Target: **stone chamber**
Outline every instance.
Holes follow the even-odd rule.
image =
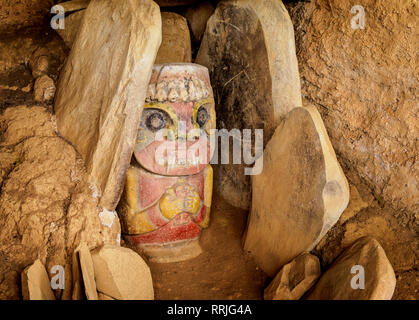
[[[218,1],[170,0],[26,0],[16,1],[0,0],[0,300],[246,299],[285,300],[311,299],[412,300],[419,298],[418,255],[418,118],[417,25],[419,10],[417,1],[365,0],[360,1],[322,0],[289,1],[227,0]],[[232,147],[229,163],[174,174],[178,182],[200,174],[202,179],[190,184],[204,188],[188,204],[194,214],[205,207],[206,218],[193,227],[200,231],[199,244],[190,256],[180,256],[174,245],[174,259],[155,259],[127,234],[152,232],[163,225],[134,219],[152,219],[150,211],[162,212],[168,222],[175,214],[170,197],[180,196],[176,188],[158,189],[168,172],[150,169],[137,132],[142,128],[148,138],[147,125],[173,124],[173,118],[161,118],[158,108],[176,108],[176,120],[191,111],[191,126],[198,126],[203,134],[210,129],[251,129],[253,143],[257,129],[264,131],[260,153],[253,144],[251,150],[258,159],[251,165],[232,163]],[[159,86],[166,74],[153,65],[180,66],[181,71],[189,62],[195,64],[198,82],[186,82],[185,72]],[[263,168],[253,176],[243,173],[252,166]],[[156,208],[142,204],[143,198],[152,197]],[[137,192],[149,174],[149,185]],[[245,143],[244,135],[235,140]],[[192,91],[191,83],[200,87]]]

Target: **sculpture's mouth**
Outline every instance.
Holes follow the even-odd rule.
[[[211,149],[209,141],[206,136],[201,136],[198,140],[190,141],[179,140],[171,141],[167,140],[163,141],[155,141],[142,150],[140,151],[134,151],[135,156],[139,164],[149,171],[157,174],[166,175],[188,175],[195,174],[203,170],[210,162],[213,152]]]

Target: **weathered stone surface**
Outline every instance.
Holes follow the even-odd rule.
[[[45,75],[42,76],[36,79],[34,86],[34,100],[38,102],[44,102],[51,101],[54,97],[56,90],[56,88],[54,82],[49,76]]]
[[[369,0],[362,3],[365,13],[365,29],[352,29],[350,20],[357,15],[351,13],[352,3],[338,0],[299,3],[290,12],[296,27],[296,42],[302,81],[302,94],[318,107],[336,151],[347,170],[359,176],[363,184],[367,185],[377,199],[382,203],[386,202],[394,208],[396,213],[405,212],[398,219],[413,226],[417,220],[416,214],[419,210],[418,192],[419,178],[419,168],[417,164],[419,123],[417,119],[419,108],[417,101],[417,89],[419,82],[415,57],[417,53],[417,27],[418,7],[416,1],[375,1]]]
[[[76,257],[78,260],[78,265],[80,266],[81,276],[83,283],[84,293],[88,300],[99,300],[98,295],[96,287],[93,261],[89,249],[85,243],[82,243],[75,251]],[[73,289],[73,300],[76,300],[74,295],[75,289]]]
[[[393,294],[396,283],[395,275],[392,266],[378,241],[370,237],[363,237],[354,243],[351,247],[344,251],[326,272],[324,273],[307,298],[311,300],[390,300]],[[353,278],[360,274],[359,271],[350,272],[354,266],[362,266],[364,270],[364,289],[353,289],[352,284],[359,285],[363,283],[358,280]]]
[[[46,270],[44,266],[40,260],[36,260],[32,265],[28,267],[23,271],[21,275],[22,283],[22,295],[24,300],[56,300],[52,290],[50,285],[50,281]]]
[[[90,0],[74,0],[72,1],[62,2],[58,4],[63,7],[66,13],[83,9],[87,8],[90,2]]]
[[[264,292],[264,300],[298,300],[309,290],[320,276],[321,274],[320,263],[317,257],[308,253],[303,253],[287,264],[284,265]]]
[[[130,249],[116,246],[104,246],[104,247],[96,249],[91,252],[94,266],[97,290],[102,293],[112,298],[120,300],[150,300],[154,299],[154,293],[151,275],[149,268],[142,258],[134,251]]]
[[[79,30],[85,11],[86,10],[81,10],[79,11],[74,13],[66,17],[64,21],[65,21],[65,28],[63,29],[58,29],[56,30],[57,32],[64,41],[69,48],[71,48],[73,44]]]
[[[191,62],[191,42],[189,30],[187,22],[185,18],[178,14],[170,12],[161,12],[162,26],[162,41],[156,57],[155,64],[182,62]]]
[[[193,4],[198,1],[196,0],[156,0],[156,2],[159,6],[164,7],[180,6]]]
[[[22,0],[18,1],[0,0],[0,34],[8,33],[12,34],[21,29],[32,27],[39,27],[45,22],[45,18],[49,16],[51,7],[54,5],[54,1],[50,0]]]
[[[34,59],[35,60],[30,62],[30,66],[32,71],[32,77],[37,78],[48,73],[49,64],[49,60],[47,56],[45,55],[41,55],[37,57]]]
[[[294,31],[289,15],[281,1],[275,0],[260,1],[254,0],[239,0],[235,1],[223,1],[219,3],[212,17],[208,20],[206,30],[195,62],[209,68],[216,103],[217,121],[217,129],[264,129],[264,144],[269,140],[280,121],[291,109],[302,105],[299,76],[294,44]],[[251,194],[250,178],[244,174],[244,165],[233,164],[230,159],[230,164],[215,167],[215,190],[232,205],[246,209],[250,207]]]
[[[262,160],[260,157],[257,161],[263,161],[263,170],[261,174],[252,177],[252,208],[250,213],[244,247],[254,255],[256,261],[265,272],[273,277],[280,267],[291,260],[303,251],[310,251],[336,222],[348,204],[349,198],[349,186],[336,157],[319,114],[315,107],[308,106],[304,108],[297,108],[289,113],[286,118],[277,129],[265,149]]]
[[[186,7],[182,12],[182,15],[187,19],[193,38],[193,40],[197,42],[201,40],[203,35],[205,31],[206,25],[208,20],[213,13],[214,9],[213,5],[208,1],[203,1],[205,2],[200,2],[195,5]]]
[[[29,34],[23,32],[21,33],[16,33],[11,36],[4,36],[0,37],[0,73],[13,71],[17,68],[24,66],[29,62],[31,70],[37,62],[38,58],[45,55],[49,61],[48,73],[53,73],[60,66],[67,56],[66,52],[67,48],[58,35],[51,31],[48,35],[37,36],[39,35]],[[4,84],[8,79],[5,75],[1,75],[2,83]],[[34,78],[40,76],[40,74],[34,74]]]
[[[161,22],[159,8],[153,1],[126,1],[124,7],[117,0],[92,0],[86,10],[81,26],[66,64],[60,76],[55,103],[55,109],[59,133],[73,144],[85,160],[91,183],[101,197],[99,204],[109,210],[114,210],[118,202],[123,186],[125,172],[130,162],[139,120],[145,98],[152,67],[161,39]]]
[[[86,8],[91,0],[73,0],[75,1],[70,1],[62,3],[59,4],[65,8],[66,12],[68,12],[78,10]],[[155,1],[159,6],[164,7],[181,6],[194,4],[198,0],[157,0]]]
[[[0,117],[0,189],[0,255],[3,261],[0,265],[0,299],[19,299],[20,291],[18,286],[20,273],[37,259],[41,260],[48,271],[56,264],[65,267],[65,288],[61,293],[57,292],[57,299],[72,299],[72,256],[74,251],[82,241],[92,248],[105,244],[117,245],[120,232],[119,221],[117,217],[111,227],[104,226],[99,219],[100,207],[87,182],[87,176],[83,163],[72,146],[56,135],[51,114],[44,107],[34,106],[16,106],[3,111]]]
[[[117,300],[113,298],[102,293],[99,293],[98,296],[99,300]]]

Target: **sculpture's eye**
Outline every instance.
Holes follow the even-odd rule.
[[[166,125],[168,121],[169,117],[165,111],[157,109],[145,109],[142,117],[143,123],[149,130],[154,132],[164,128]]]
[[[201,128],[202,127],[206,124],[205,123],[209,120],[209,115],[205,107],[203,106],[202,106],[198,109],[197,114],[197,122]]]

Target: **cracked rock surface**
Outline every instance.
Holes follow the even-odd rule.
[[[56,291],[56,297],[64,299],[71,297],[71,254],[80,242],[84,241],[92,248],[104,243],[117,245],[120,228],[117,218],[110,227],[102,226],[99,216],[100,209],[87,183],[84,165],[74,148],[56,134],[53,120],[46,108],[39,106],[18,106],[4,110],[0,117],[0,260],[0,299],[20,299],[19,285],[20,272],[39,258],[48,271],[55,265],[62,265],[65,269],[65,289]]]

